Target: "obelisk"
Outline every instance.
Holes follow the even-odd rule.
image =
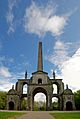
[[[38,51],[38,63],[37,70],[39,71],[43,71],[43,64],[42,51],[42,42],[39,42]]]

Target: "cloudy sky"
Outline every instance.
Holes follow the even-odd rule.
[[[43,61],[44,71],[48,72],[48,76],[52,77],[52,71],[54,70],[56,73],[56,78],[62,78],[64,83],[69,85],[69,88],[73,89],[73,91],[80,89],[80,0],[68,0],[70,1],[64,0],[0,0],[0,91],[8,91],[12,86],[12,85],[16,83],[17,79],[22,78],[24,78],[25,71],[27,70],[28,74],[28,77],[30,77],[32,72],[36,71],[37,69],[37,62],[38,42],[42,40],[43,46]]]

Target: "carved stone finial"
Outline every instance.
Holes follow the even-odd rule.
[[[27,79],[27,70],[25,73],[25,79]]]
[[[53,69],[53,77],[55,80],[55,73]]]
[[[68,89],[68,84],[66,84],[66,89]]]
[[[12,89],[14,89],[14,85],[12,85]]]

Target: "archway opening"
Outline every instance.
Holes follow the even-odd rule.
[[[55,84],[53,84],[53,94],[57,94],[57,85]]]
[[[21,110],[28,110],[28,106],[27,97],[23,97],[25,98],[22,98],[21,103]]]
[[[53,94],[59,94],[59,87],[57,83],[54,83],[53,86]]]
[[[46,110],[46,95],[45,94],[40,92],[40,93],[35,94],[34,99],[34,110],[37,111],[42,111]]]
[[[10,101],[9,104],[9,110],[14,110],[14,102]]]
[[[38,84],[42,84],[42,79],[40,77],[38,80]]]
[[[68,101],[66,104],[66,110],[68,111],[73,110],[72,102]]]
[[[59,110],[59,98],[55,97],[53,97],[52,100],[52,110]]]
[[[48,110],[48,97],[47,92],[44,88],[40,87],[36,87],[38,88],[35,88],[33,92],[32,103],[32,110],[35,110],[35,101],[37,101],[37,104],[38,106],[36,110],[39,110],[37,111],[42,110]]]
[[[23,84],[23,94],[27,94],[27,90],[28,86],[27,84]]]

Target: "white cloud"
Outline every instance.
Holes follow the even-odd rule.
[[[80,45],[79,41],[78,43],[65,43],[59,40],[58,39],[55,43],[55,45],[53,49],[53,52],[50,56],[50,54],[46,56],[46,58],[49,62],[53,63],[56,67],[55,72],[56,70],[56,79],[58,74],[58,78],[63,78],[63,81],[65,85],[68,84],[69,84],[69,88],[73,89],[73,91],[75,91],[79,89],[80,89]]]
[[[51,32],[53,36],[58,36],[62,34],[63,32],[64,27],[68,24],[67,23],[68,17],[66,16],[67,17],[63,16],[59,16],[55,14],[56,10],[56,4],[55,6],[52,4],[53,5],[49,4],[48,5],[43,7],[42,5],[41,7],[36,4],[35,4],[33,1],[31,5],[28,9],[27,7],[26,10],[24,18],[24,27],[26,32],[37,34],[39,36],[41,36],[48,32]]]
[[[11,77],[11,75],[8,68],[3,66],[4,67],[0,67],[0,76],[2,76],[6,78]]]
[[[34,98],[35,101],[44,101],[42,102],[46,101],[46,97],[45,94],[41,93],[37,93]]]
[[[14,61],[15,60],[11,58],[7,58],[4,56],[2,57],[0,57],[0,91],[9,91],[11,89],[12,85],[14,85],[15,82],[16,84],[17,79],[21,79],[25,77],[25,73],[21,72],[18,72],[16,69],[16,72],[13,72],[12,68],[11,70],[9,70],[10,68],[8,65],[9,64],[12,64]],[[8,64],[7,65],[8,66],[4,66],[4,64]]]
[[[8,68],[4,66],[1,66],[0,69],[0,91],[9,91],[13,84],[11,81],[13,80],[11,80],[12,76],[12,75]]]
[[[67,61],[64,62],[62,66],[61,73],[62,73],[63,81],[66,83],[64,84],[69,84],[69,87],[73,89],[73,91],[80,89],[80,47],[75,54]]]
[[[63,61],[65,61],[69,59],[68,52],[68,48],[69,46],[65,43],[59,40],[58,39],[55,43],[53,50],[53,53],[46,56],[46,59],[52,63],[59,67],[61,64],[62,66]]]
[[[6,67],[2,66],[1,68],[0,66],[0,91],[9,91],[12,87],[13,84],[15,87],[15,84],[18,78],[19,79],[24,79],[25,77],[25,76],[23,72],[17,73],[18,72],[15,73],[14,71],[14,73],[10,71],[9,71],[8,67]]]
[[[20,0],[9,0],[8,1],[8,8],[7,17],[6,15],[7,22],[9,26],[8,33],[13,32],[14,32],[14,16],[13,9],[16,5],[18,3],[16,2]]]
[[[55,44],[54,45],[52,53],[47,54],[45,57],[45,59],[46,59],[50,62],[59,67],[60,66],[64,63],[62,62],[64,62],[70,59],[75,52],[80,46],[80,42],[72,42],[74,43],[68,42],[64,42],[60,40],[56,40]]]
[[[11,82],[6,79],[2,79],[1,81],[0,79],[0,91],[6,91],[6,92],[10,90],[14,84],[14,83]]]

